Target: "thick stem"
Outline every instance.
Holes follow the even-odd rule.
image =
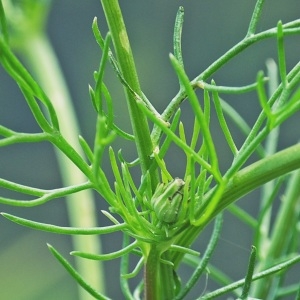
[[[106,19],[112,36],[114,47],[122,75],[125,80],[134,92],[141,96],[142,94],[132,53],[127,33],[118,0],[101,0]],[[145,175],[149,169],[151,164],[150,156],[153,151],[153,147],[148,126],[146,117],[140,110],[131,92],[125,86],[125,92],[132,126],[141,167],[142,174]],[[155,245],[153,245],[147,258],[144,275],[145,293],[145,299],[149,300],[164,299],[160,297],[165,294],[161,289],[161,270],[160,253]],[[149,173],[151,180],[153,192],[156,187],[159,179],[157,171],[155,170]]]
[[[228,206],[250,192],[262,185],[274,179],[300,168],[300,144],[295,145],[270,156],[260,160],[243,169],[236,173],[228,183],[221,198],[220,198],[217,206],[212,215],[208,218],[206,217],[204,222],[197,227],[189,225],[183,235],[179,237],[178,244],[185,247],[189,247],[203,229],[211,220]],[[199,214],[199,218],[204,214],[210,204],[210,202],[213,191],[210,191],[205,197],[204,203]],[[180,253],[174,253],[172,260],[175,264],[176,267],[182,258]]]
[[[161,256],[161,252],[158,248],[157,245],[153,244],[150,250],[145,267],[144,281],[145,289],[145,300],[155,300],[159,299],[162,300],[169,300],[175,297],[174,281],[173,272],[173,268],[171,265],[161,262],[161,258],[168,261],[168,257],[166,252]]]
[[[117,0],[101,0],[102,4],[107,21],[112,37],[116,54],[121,71],[124,78],[133,91],[134,91],[141,96],[141,90],[133,57],[126,29],[119,4]],[[152,153],[152,143],[146,117],[141,112],[131,92],[125,86],[125,90],[129,111],[132,126],[143,175],[148,171],[151,163],[150,156]],[[157,185],[158,181],[157,172],[152,172],[150,174],[153,190]]]
[[[160,290],[159,269],[160,265],[159,260],[159,255],[155,246],[150,248],[151,249],[147,258],[147,259],[144,271],[144,276],[145,296],[145,300],[152,300],[159,299],[159,296],[158,291]]]

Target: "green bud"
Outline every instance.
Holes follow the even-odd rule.
[[[185,183],[182,179],[176,178],[169,183],[165,184],[160,184],[157,188],[151,200],[151,204],[156,215],[159,220],[165,223],[175,223],[178,219],[178,214],[182,203],[183,197],[181,190]]]

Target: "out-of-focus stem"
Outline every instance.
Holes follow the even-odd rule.
[[[57,59],[51,46],[47,38],[42,34],[33,34],[23,40],[21,51],[40,84],[52,102],[58,116],[61,132],[65,138],[76,150],[79,154],[84,155],[78,141],[79,128],[74,110],[68,90]],[[68,196],[67,201],[68,214],[71,226],[78,227],[92,227],[96,226],[96,219],[94,202],[92,193],[89,189]],[[94,288],[101,292],[104,292],[104,281],[102,269],[100,262],[91,261],[79,258],[75,258],[78,271]],[[60,151],[56,151],[62,177],[65,186],[78,184],[86,181],[84,174],[65,156]],[[93,236],[72,236],[74,249],[94,253],[101,253],[101,246],[99,237]],[[95,299],[80,288],[79,292],[81,300],[88,300]]]
[[[298,170],[292,174],[288,184],[287,189],[282,202],[281,206],[277,215],[275,223],[272,231],[272,235],[269,246],[265,251],[266,251],[264,259],[258,266],[258,271],[262,271],[266,269],[276,261],[280,256],[284,254],[283,252],[287,245],[290,238],[290,233],[294,230],[293,226],[297,221],[300,209],[299,195],[300,189],[299,181],[300,183],[300,171]],[[254,286],[254,290],[253,294],[259,298],[263,299],[267,299],[272,281],[273,277],[266,277],[258,281]]]

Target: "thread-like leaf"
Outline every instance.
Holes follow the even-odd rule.
[[[0,25],[1,33],[3,34],[4,40],[7,44],[8,42],[8,35],[7,24],[5,14],[3,7],[2,0],[0,0]]]
[[[80,275],[71,265],[54,247],[49,244],[47,244],[48,247],[50,251],[53,255],[62,265],[68,272],[76,281],[77,283],[96,299],[101,300],[109,300],[111,299],[103,295],[97,291],[86,282]]]
[[[210,158],[212,167],[215,171],[214,173],[217,181],[221,181],[221,177],[218,166],[218,160],[217,155],[212,138],[207,122],[205,115],[200,107],[198,99],[183,68],[175,58],[174,56],[170,55],[170,59],[173,66],[178,76],[184,87],[194,113],[197,118],[202,130],[203,135],[205,142]]]
[[[122,256],[125,254],[130,252],[137,247],[138,247],[138,243],[139,242],[135,241],[134,242],[125,247],[118,251],[112,252],[108,254],[95,254],[87,253],[80,251],[73,251],[69,254],[76,256],[88,259],[95,260],[102,260],[100,261],[110,260],[121,257]]]
[[[126,277],[120,276],[120,283],[122,291],[127,300],[133,300],[135,299],[131,293],[129,285],[128,280]],[[129,253],[125,254],[121,257],[121,274],[127,274],[129,269]],[[125,248],[129,245],[130,239],[128,235],[126,234],[123,235],[123,240],[122,247]]]
[[[211,165],[208,163],[194,151],[177,136],[171,129],[166,126],[165,122],[155,117],[142,102],[138,102],[138,104],[141,110],[146,114],[148,118],[152,120],[169,138],[183,150],[187,153],[193,155],[194,155],[196,161],[215,176],[218,177],[218,172],[212,169]]]
[[[220,125],[226,140],[234,156],[238,153],[238,151],[233,139],[230,131],[227,125],[226,121],[224,117],[222,108],[219,97],[218,92],[214,91],[213,92],[213,98],[217,115]]]
[[[0,214],[11,221],[20,225],[43,231],[50,232],[58,234],[81,235],[96,235],[107,234],[115,232],[126,229],[128,227],[125,223],[109,226],[103,227],[85,228],[65,227],[33,221],[15,216],[10,214],[4,213]]]
[[[281,21],[279,21],[277,25],[277,42],[278,56],[279,66],[279,70],[281,81],[283,85],[283,88],[286,89],[288,84],[286,70],[286,66],[285,51],[284,47],[283,30],[283,26]]]
[[[254,274],[252,278],[252,281],[254,281],[268,276],[281,271],[286,268],[290,267],[300,262],[300,255],[297,256],[273,267],[269,268],[264,271]],[[197,298],[197,300],[204,300],[215,299],[215,298],[225,294],[240,287],[244,285],[246,279],[242,279],[237,281],[222,288],[216,290],[200,297],[201,298]]]
[[[181,5],[179,8],[176,16],[174,30],[173,41],[174,55],[181,65],[183,66],[183,62],[181,46],[181,41],[182,29],[184,18],[184,9]]]
[[[178,300],[183,299],[195,284],[198,280],[205,269],[217,244],[217,242],[219,239],[221,231],[223,221],[223,217],[222,214],[219,214],[216,219],[212,235],[211,236],[209,243],[201,261],[193,273],[191,277],[185,285],[185,286],[176,297],[175,299]]]

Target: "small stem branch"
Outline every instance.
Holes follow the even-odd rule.
[[[281,271],[285,268],[287,268],[300,262],[300,256],[296,256],[296,257],[285,262],[277,265],[254,275],[252,279],[254,281],[270,275]],[[224,287],[209,293],[196,300],[202,300],[215,299],[218,297],[236,289],[244,285],[245,281],[245,279],[241,279],[243,280],[235,281],[235,282]]]
[[[247,300],[250,288],[252,281],[253,274],[255,265],[256,257],[256,250],[255,246],[252,246],[251,252],[249,260],[248,269],[247,274],[245,278],[245,282],[240,300]]]
[[[255,8],[253,12],[251,20],[249,25],[247,35],[245,36],[249,36],[255,34],[256,29],[258,21],[259,21],[260,16],[262,12],[262,8],[264,4],[265,0],[258,0],[255,6]]]
[[[56,152],[65,186],[75,185],[86,181],[86,177],[77,167],[86,169],[88,167],[83,160],[84,155],[78,141],[79,130],[74,110],[60,67],[53,50],[47,38],[42,34],[32,34],[25,39],[22,48],[25,58],[33,70],[46,93],[51,100],[56,111],[60,125],[60,130],[64,138],[68,142],[60,143],[56,139],[54,143],[58,146],[63,147],[66,152],[63,155],[60,150]],[[75,227],[96,227],[96,222],[95,210],[92,194],[90,190],[85,190],[78,193],[68,196],[67,202],[70,224]],[[77,266],[80,274],[88,281],[100,291],[104,292],[104,278],[102,274],[101,264],[80,259],[76,259]],[[82,237],[84,236],[73,236],[74,247],[78,249],[84,247],[85,250],[95,253],[101,253],[101,245],[98,237],[94,236]],[[82,167],[76,166],[65,156],[74,147]],[[80,299],[85,300],[93,299],[87,293],[80,289]]]
[[[191,85],[196,88],[198,82],[205,81],[234,57],[253,44],[268,38],[277,37],[277,28],[274,28],[255,34],[246,37],[225,53],[205,70],[195,78],[191,81]],[[180,90],[174,97],[161,115],[163,120],[168,121],[171,117],[177,110],[182,102],[188,97],[185,91]],[[300,30],[298,23],[299,22],[283,24],[283,29],[284,35],[299,34]],[[154,127],[152,134],[154,145],[158,141],[161,131],[158,127]],[[295,28],[292,26],[296,26]]]

